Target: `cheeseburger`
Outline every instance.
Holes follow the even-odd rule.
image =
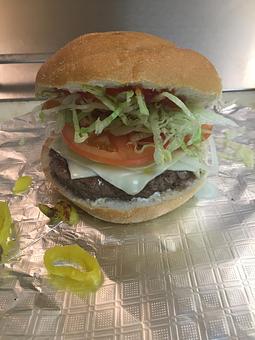
[[[70,42],[59,50],[42,65],[36,77],[36,94],[48,100],[40,106],[41,115],[56,120],[55,131],[44,144],[41,157],[43,169],[47,178],[62,195],[90,214],[100,219],[117,223],[134,223],[149,220],[169,212],[185,203],[200,189],[205,180],[211,160],[208,159],[208,148],[213,149],[211,133],[214,123],[225,123],[224,118],[207,109],[221,95],[221,84],[220,79],[213,65],[202,55],[192,50],[178,48],[171,42],[156,36],[139,32],[107,32],[86,34]]]

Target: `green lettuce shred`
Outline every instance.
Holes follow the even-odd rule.
[[[129,103],[130,103],[132,98],[134,95],[134,91],[127,91],[126,93],[125,91],[126,98],[126,102]]]
[[[191,112],[187,107],[179,98],[172,94],[168,92],[163,92],[158,96],[158,100],[160,100],[164,98],[164,97],[168,98],[168,99],[179,107],[182,111],[183,112],[189,117],[195,119],[194,115]]]
[[[254,168],[254,160],[255,154],[253,150],[246,145],[237,142],[232,140],[228,138],[228,134],[227,131],[224,135],[223,139],[219,140],[218,139],[218,144],[222,146],[223,150],[223,151],[218,153],[221,158],[227,160],[241,161],[246,167],[250,168]]]
[[[237,127],[238,125],[232,120],[228,118],[211,111],[199,109],[197,110],[196,111],[197,119],[199,120],[201,124],[207,123],[224,126]]]
[[[111,110],[115,110],[115,108],[114,104],[113,104],[111,99],[106,96],[105,96],[103,88],[94,87],[90,86],[83,86],[83,90],[87,92],[92,94],[104,104],[107,108]]]
[[[40,111],[39,116],[39,118],[42,124],[43,123],[45,122],[45,115],[44,111]]]
[[[76,92],[62,98],[58,107],[42,111],[42,106],[38,107],[38,112],[43,112],[43,117],[51,116],[55,112],[57,116],[57,130],[60,131],[65,123],[72,124],[74,128],[74,143],[82,143],[93,133],[99,135],[104,131],[108,131],[117,136],[123,135],[132,132],[144,133],[153,137],[155,148],[154,157],[156,164],[162,164],[172,159],[172,153],[178,149],[183,150],[188,156],[195,156],[203,140],[202,124],[208,124],[228,126],[231,128],[238,126],[235,122],[228,118],[207,109],[206,110],[185,105],[181,99],[169,92],[165,91],[155,96],[152,101],[146,103],[144,95],[140,89],[124,91],[114,96],[109,96],[103,87],[83,85],[83,91],[91,94],[98,100],[82,99]],[[251,164],[251,156],[249,151],[244,148],[239,149],[233,144],[227,144],[241,157],[246,164]],[[106,118],[98,117],[96,120],[93,114],[93,110],[102,110],[109,113]],[[175,105],[174,109],[160,102],[166,98]],[[135,148],[138,153],[140,148]]]
[[[104,129],[110,125],[112,121],[118,117],[123,110],[125,104],[124,104],[120,106],[115,110],[113,111],[111,115],[108,116],[108,117],[101,121],[100,118],[97,119],[95,123],[95,132],[97,135],[101,134]]]
[[[150,113],[148,109],[143,95],[140,89],[137,89],[136,92],[137,101],[139,108],[140,113],[145,115],[148,116],[149,116]]]
[[[154,157],[154,159],[157,164],[161,164],[168,160],[167,159],[171,160],[171,153],[166,151],[164,148],[164,146],[162,143],[161,132],[159,124],[157,112],[155,111],[151,113],[150,117],[150,121],[153,134],[153,138],[155,146]]]
[[[73,109],[72,111],[73,117],[74,135],[74,142],[77,143],[81,143],[85,141],[88,137],[88,133],[84,132],[81,130],[79,122],[78,117],[76,110]]]

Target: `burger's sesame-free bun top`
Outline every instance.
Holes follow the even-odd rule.
[[[36,78],[36,94],[41,95],[46,90],[50,90],[54,88],[63,89],[75,88],[82,91],[82,85],[90,85],[106,87],[119,87],[127,85],[139,86],[145,88],[174,90],[176,94],[197,97],[204,101],[212,101],[221,94],[221,81],[214,66],[207,58],[192,50],[179,48],[173,43],[165,39],[150,34],[139,32],[105,32],[86,34],[81,36],[68,43],[45,62],[40,69]]]

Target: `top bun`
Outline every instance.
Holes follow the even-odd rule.
[[[192,50],[178,48],[171,42],[156,36],[140,32],[106,32],[104,33],[92,33],[81,36],[70,42],[60,49],[43,64],[36,77],[36,94],[40,96],[45,91],[54,88],[82,90],[82,85],[91,85],[109,87],[118,87],[126,85],[138,85],[145,88],[173,90],[177,94],[198,98],[203,101],[212,101],[221,94],[221,81],[213,65],[202,55]]]

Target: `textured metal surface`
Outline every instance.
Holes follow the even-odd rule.
[[[153,221],[136,225],[121,226],[102,222],[83,213],[81,223],[72,227],[62,225],[52,232],[47,225],[47,220],[36,207],[37,202],[55,201],[56,197],[47,187],[40,169],[39,154],[46,131],[28,115],[1,124],[0,137],[0,183],[1,199],[10,200],[10,207],[18,232],[19,245],[22,256],[11,261],[0,270],[0,339],[58,339],[135,340],[146,339],[156,340],[239,339],[255,339],[255,172],[233,162],[221,164],[219,178],[212,177],[209,182],[218,186],[218,194],[212,198],[195,198],[178,210]],[[96,254],[105,276],[103,286],[94,294],[81,296],[74,292],[57,289],[48,281],[42,262],[44,250],[56,244],[75,243]],[[248,129],[241,141],[248,142],[254,148],[255,112],[247,108],[237,108],[224,111]],[[10,192],[15,179],[23,173],[33,176],[33,187],[27,195],[14,197]],[[28,246],[44,233],[48,233],[36,243]]]

